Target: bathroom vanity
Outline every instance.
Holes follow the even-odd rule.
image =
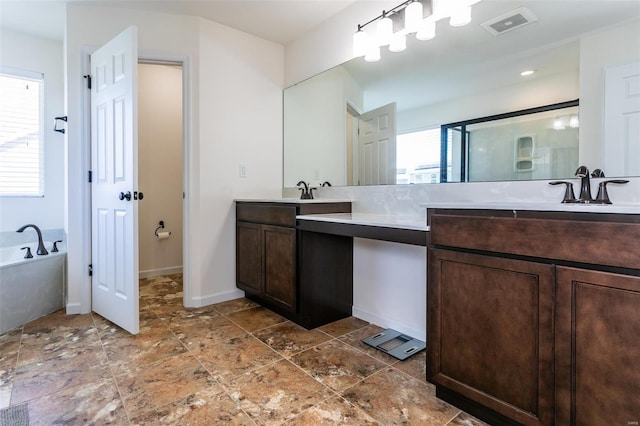
[[[245,291],[246,296],[307,328],[314,328],[352,315],[353,295],[353,238],[364,238],[426,247],[428,230],[423,218],[392,216],[388,215],[351,213],[351,203],[342,201],[285,199],[281,200],[236,200],[237,229],[236,236],[236,265],[237,287]]]
[[[638,343],[640,324],[640,214],[614,214],[595,206],[577,206],[570,211],[438,207],[427,209],[427,222],[431,228],[427,257],[427,379],[436,385],[437,396],[493,424],[570,425],[636,424],[640,419],[640,347]]]
[[[236,205],[236,275],[237,287],[245,291],[246,297],[272,309],[287,318],[307,328],[313,328],[351,315],[352,297],[352,240],[347,237],[301,232],[296,229],[296,216],[301,214],[342,213],[351,211],[351,203],[314,200],[246,200],[237,200]]]

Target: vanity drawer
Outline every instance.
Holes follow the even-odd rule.
[[[295,227],[296,223],[296,206],[281,205],[262,203],[236,203],[236,220],[241,221],[273,225],[277,225],[291,227]]]
[[[432,214],[431,219],[431,245],[442,246],[543,258],[634,269],[640,269],[640,250],[637,250],[637,243],[640,239],[640,223],[620,223],[600,221],[595,216],[593,221],[575,221],[571,220],[499,217],[495,216],[485,217],[443,214]]]

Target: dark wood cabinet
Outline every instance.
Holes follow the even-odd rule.
[[[265,297],[273,303],[278,305],[282,308],[291,312],[296,312],[296,306],[296,231],[295,229],[265,225],[262,226],[264,246],[264,285],[263,292]]]
[[[296,308],[296,229],[279,226],[265,225],[238,221],[236,225],[236,268],[237,286],[244,291],[264,298],[290,312],[295,312]]]
[[[236,227],[236,276],[237,286],[245,291],[256,293],[262,293],[263,269],[263,261],[262,226],[258,224],[243,222],[237,222]]]
[[[430,277],[432,281],[427,298],[430,302],[428,345],[436,345],[437,349],[431,351],[427,365],[427,374],[431,381],[440,384],[501,414],[525,424],[550,424],[553,416],[553,308],[554,277],[552,266],[538,263],[444,250],[431,250],[429,263]]]
[[[565,267],[557,267],[557,282],[556,372],[557,424],[578,425],[632,425],[640,422],[640,277]]]
[[[245,291],[247,297],[308,328],[316,327],[351,315],[352,295],[352,239],[339,236],[328,236],[311,232],[304,232],[296,229],[296,215],[303,214],[334,213],[351,212],[351,204],[347,202],[308,203],[236,202],[236,275],[237,287]],[[308,272],[317,271],[318,267],[322,269],[320,274]],[[304,260],[301,253],[307,253]]]
[[[427,216],[431,231],[427,257],[427,379],[435,385],[438,396],[493,424],[566,425],[636,424],[640,419],[640,285],[640,216],[587,213],[429,209]]]

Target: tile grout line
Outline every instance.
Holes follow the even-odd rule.
[[[20,354],[22,347],[22,343],[24,332],[24,324],[20,326],[20,338],[18,348],[15,359],[13,369],[13,374],[11,380],[11,389],[9,393],[9,403],[8,407],[11,407],[13,405],[12,402],[14,395],[15,385],[18,366]]]
[[[348,401],[343,395],[345,391],[360,383],[366,379],[367,377],[371,377],[373,374],[362,379],[358,381],[352,385],[347,387],[341,391],[338,391],[323,383],[301,367],[290,360],[288,360],[291,364],[320,384],[333,394],[325,399],[311,406],[299,413],[295,416],[293,418],[297,417],[302,414],[302,412],[309,410],[314,407],[334,397],[337,397],[343,400],[351,406],[363,413],[367,417],[372,419],[376,422],[380,424],[380,422],[374,417],[365,412],[357,406]],[[332,339],[322,343],[328,343],[334,340],[339,340],[339,337],[333,337]]]
[[[130,414],[126,407],[124,398],[117,380],[115,374],[112,364],[109,359],[106,349],[105,350],[103,339],[95,320],[94,313],[91,311],[91,315],[93,326],[96,330],[102,351],[103,351],[111,376],[111,378],[118,393],[119,398],[126,416],[128,424],[131,425],[132,423]]]
[[[291,360],[290,357],[285,356],[253,334],[256,332],[270,329],[279,326],[288,322],[296,324],[283,317],[285,321],[263,328],[250,331],[247,330],[227,315],[221,312],[223,316],[243,330],[247,331],[247,333],[281,357],[280,359],[257,368],[248,371],[225,381],[223,386],[228,395],[230,390],[228,381],[232,380],[245,374],[250,374],[262,369],[276,364],[283,361],[287,362],[320,385],[331,393],[328,397],[305,409],[295,415],[291,418],[286,420],[288,422],[299,416],[304,412],[336,396],[341,398],[341,395],[331,388],[318,380]],[[290,356],[293,356],[334,340],[336,340],[336,338],[315,328],[330,337],[330,339],[313,346],[304,349]],[[239,408],[253,420],[240,406]],[[244,309],[245,310],[256,308],[255,307]],[[231,312],[234,313],[242,310]],[[234,401],[236,400],[229,395]]]
[[[211,378],[216,384],[220,386],[226,397],[230,399],[235,405],[237,409],[243,413],[246,417],[252,421],[254,425],[258,425],[248,413],[243,409],[240,406],[233,398],[228,391],[226,385],[213,375],[213,374],[191,350],[175,333],[173,329],[168,325],[166,326],[172,334],[176,337],[187,351],[205,371],[209,374]],[[202,389],[199,390],[181,398],[175,401],[173,401],[158,408],[168,406],[176,402],[187,398],[191,395],[194,395]],[[219,315],[224,317],[224,314],[214,308]],[[168,324],[172,321],[168,320]]]
[[[446,426],[451,424],[451,422],[455,420],[462,412],[462,410],[459,410],[455,415],[444,424]]]

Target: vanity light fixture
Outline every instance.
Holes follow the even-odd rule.
[[[451,26],[462,26],[468,24],[471,20],[471,6],[482,0],[408,0],[387,11],[383,9],[382,14],[363,24],[359,24],[356,32],[353,36],[353,53],[354,57],[364,56],[365,61],[374,62],[380,59],[380,47],[388,46],[390,51],[399,52],[406,49],[406,35],[415,34],[418,40],[429,40],[435,37],[437,21],[448,17]],[[363,29],[374,22],[377,23],[375,33],[367,33]],[[400,12],[404,12],[404,21],[400,22]],[[430,11],[428,17],[424,17],[425,9]],[[394,27],[401,27],[394,32]]]
[[[535,70],[525,70],[520,73],[520,75],[524,77],[527,76],[533,75],[535,72]]]

